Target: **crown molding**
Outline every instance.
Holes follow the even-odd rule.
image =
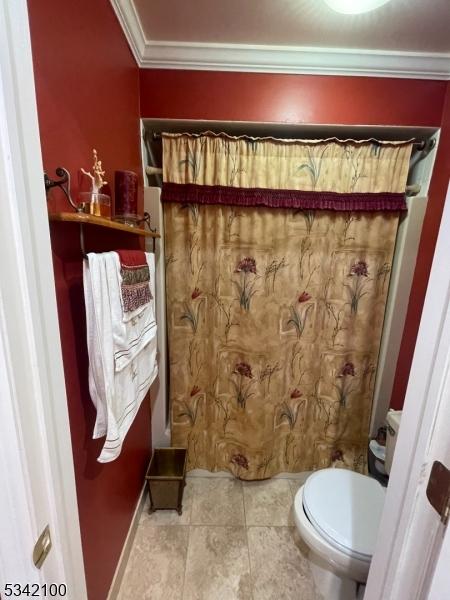
[[[141,67],[143,66],[142,61],[148,42],[142,28],[140,20],[132,0],[111,0],[111,4],[122,28],[136,62]]]
[[[251,45],[156,42],[147,41],[140,63],[140,67],[151,68],[212,70],[306,74],[410,78],[450,80],[450,55],[444,54],[375,51],[369,50],[274,46]]]
[[[152,41],[147,39],[142,28],[132,0],[110,0],[113,6],[139,67],[144,68],[229,71],[277,73],[358,76],[406,78],[450,80],[450,54],[424,53],[359,49],[346,49],[287,46]]]

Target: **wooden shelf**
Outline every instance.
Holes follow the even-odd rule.
[[[57,213],[49,213],[49,220],[59,222],[72,222],[80,224],[86,224],[99,226],[122,231],[133,234],[143,236],[155,238],[160,238],[160,234],[152,232],[143,228],[130,226],[107,218],[96,216],[84,213],[70,212],[59,212]]]

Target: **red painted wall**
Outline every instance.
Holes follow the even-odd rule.
[[[72,191],[76,197],[77,179],[76,174],[79,167],[90,168],[92,164],[92,148],[96,148],[107,172],[107,180],[113,183],[114,169],[130,169],[140,173],[139,108],[139,82],[138,69],[108,0],[61,2],[57,0],[28,0],[40,130],[44,166],[52,177],[57,166],[65,166],[73,175]],[[95,414],[89,395],[87,383],[87,356],[80,248],[77,227],[71,224],[55,223],[51,228],[55,279],[75,470],[84,558],[89,596],[89,600],[105,600],[141,489],[150,452],[150,422],[148,401],[144,402],[128,435],[121,456],[114,462],[102,465],[96,461],[103,440],[91,440]],[[137,245],[135,237],[86,227],[86,248],[93,251]],[[55,194],[50,207],[62,209],[68,207],[63,199]]]
[[[351,124],[440,126],[446,86],[446,82],[401,79],[246,73],[144,69],[140,71],[141,117],[268,122],[330,124]]]
[[[450,177],[450,84],[449,82],[442,116],[440,141],[437,153],[435,166],[429,192],[429,207],[425,216],[412,288],[397,368],[391,402],[391,406],[396,409],[401,409],[406,391],[422,309],[442,213]]]
[[[393,407],[400,408],[403,404],[434,248],[450,173],[450,93],[445,93],[450,87],[446,82],[438,81],[358,77],[316,76],[194,71],[140,70],[141,113],[143,117],[162,118],[324,124],[414,126],[442,126],[442,134],[430,191],[430,196],[421,239],[413,286],[403,337],[391,402]]]

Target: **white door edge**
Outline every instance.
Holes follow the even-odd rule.
[[[0,383],[5,409],[14,417],[15,429],[8,431],[12,442],[2,446],[2,459],[15,467],[8,470],[6,482],[15,482],[16,493],[11,485],[10,501],[3,506],[9,512],[0,514],[3,548],[8,548],[8,552],[0,553],[1,585],[11,580],[8,566],[24,561],[40,581],[50,582],[45,574],[47,560],[52,566],[47,575],[67,584],[67,597],[74,600],[87,600],[86,592],[66,395],[58,324],[47,211],[45,198],[27,7],[26,0],[0,0],[0,177],[1,199],[0,238],[0,297],[2,317],[1,344],[3,359],[9,366],[7,375]],[[30,565],[32,549],[29,545],[31,535],[35,541],[45,521],[50,522],[53,538],[53,548],[40,572]],[[7,521],[23,519],[29,525],[15,530],[16,539],[7,539],[12,533]],[[28,489],[28,498],[15,498],[18,489]]]
[[[369,574],[364,600],[398,600],[405,597],[409,600],[422,599],[421,591],[426,587],[438,537],[442,532],[438,517],[425,498],[425,491],[436,448],[450,447],[448,436],[448,427],[438,426],[449,410],[450,400],[447,375],[450,358],[450,270],[447,265],[450,254],[450,193],[447,198],[441,223],[406,395],[401,424],[375,552]]]

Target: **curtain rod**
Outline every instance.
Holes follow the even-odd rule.
[[[429,151],[433,149],[435,145],[435,138],[431,138],[428,140],[416,141],[412,144],[418,151],[422,151],[426,149]],[[152,141],[160,141],[162,138],[162,134],[159,132],[152,132]],[[245,135],[241,137],[246,137]]]

